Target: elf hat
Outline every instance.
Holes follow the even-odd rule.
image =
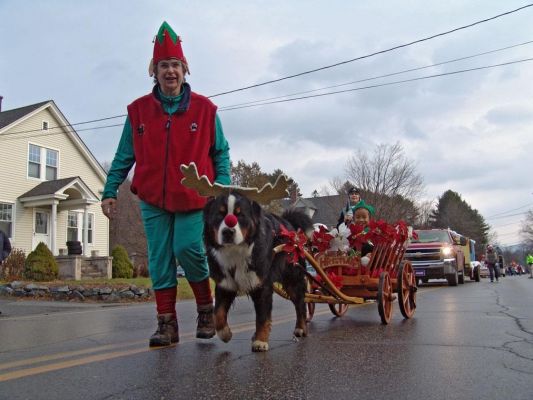
[[[354,214],[356,210],[360,208],[363,208],[369,211],[370,215],[373,216],[375,212],[374,209],[374,207],[370,205],[365,203],[364,200],[362,200],[360,201],[352,207]]]
[[[164,21],[161,26],[154,40],[153,58],[150,62],[149,69],[149,75],[153,77],[155,65],[160,61],[166,59],[174,58],[179,60],[184,64],[186,72],[189,73],[188,63],[183,53],[181,45],[181,39],[174,31],[166,21]]]

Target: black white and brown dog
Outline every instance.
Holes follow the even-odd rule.
[[[271,327],[271,317],[273,302],[273,283],[280,282],[294,304],[296,311],[296,324],[293,336],[302,337],[307,335],[305,295],[306,286],[304,269],[294,264],[290,264],[285,252],[274,254],[273,247],[284,243],[284,239],[279,235],[282,226],[290,231],[301,229],[309,237],[313,230],[311,219],[302,212],[291,210],[285,212],[279,217],[262,209],[258,203],[249,199],[237,191],[221,194],[211,199],[204,208],[204,236],[211,277],[215,282],[215,324],[217,335],[222,341],[227,342],[233,337],[228,322],[228,312],[237,295],[246,293],[253,300],[256,316],[256,330],[252,338],[252,351],[262,352],[269,349],[269,338]]]

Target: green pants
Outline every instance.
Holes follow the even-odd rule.
[[[176,271],[176,259],[178,259],[187,279],[192,282],[198,282],[207,278],[209,274],[203,241],[203,211],[183,212],[172,213],[140,201],[140,208],[148,245],[148,253],[149,271],[152,282],[153,289],[163,289],[177,286]]]

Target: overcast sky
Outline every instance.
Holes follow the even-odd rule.
[[[185,1],[72,1],[60,0],[32,1],[0,0],[0,93],[3,97],[3,111],[52,99],[71,123],[125,114],[127,104],[152,89],[147,70],[153,49],[152,39],[164,19],[180,34],[192,74],[187,78],[194,90],[207,96],[341,62],[424,38],[525,6],[529,0],[493,0],[297,1],[279,0]],[[305,196],[328,186],[333,177],[343,178],[347,159],[358,149],[371,152],[377,144],[399,142],[425,179],[427,199],[435,199],[448,189],[456,191],[492,225],[501,244],[519,243],[518,230],[525,211],[533,207],[532,151],[533,147],[533,61],[500,67],[309,99],[219,112],[234,161],[258,162],[265,173],[280,168],[296,180]],[[533,6],[497,19],[401,49],[288,80],[211,99],[221,107],[332,86],[483,53],[533,40]],[[533,43],[465,60],[310,94],[341,90],[533,58]],[[124,123],[124,118],[78,126],[79,134],[100,162],[112,160],[121,132],[121,127],[80,131],[88,127]]]

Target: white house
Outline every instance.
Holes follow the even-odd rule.
[[[108,255],[109,230],[108,220],[101,211],[99,201],[105,183],[106,173],[61,112],[53,101],[46,101],[24,107],[0,112],[0,228],[9,235],[13,247],[22,249],[27,254],[35,248],[39,242],[44,242],[50,248],[54,255],[58,255],[60,249],[66,249],[66,241],[81,241],[84,255],[90,255],[92,250],[97,250],[102,257]]]

